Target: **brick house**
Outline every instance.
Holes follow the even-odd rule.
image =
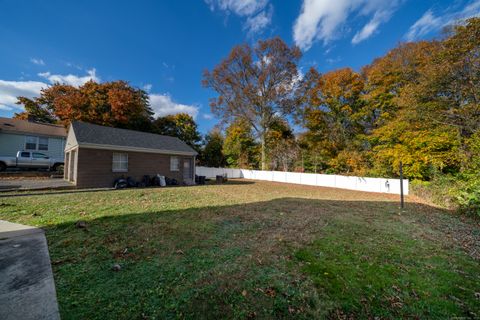
[[[194,182],[195,160],[197,152],[179,138],[131,130],[108,127],[75,121],[70,124],[65,147],[65,161],[64,178],[80,188],[107,187],[112,187],[116,179],[122,176],[132,178],[136,181],[140,181],[145,175],[153,176],[157,174],[176,179],[180,183],[190,184]]]

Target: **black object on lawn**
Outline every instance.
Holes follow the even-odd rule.
[[[227,182],[228,180],[226,175],[217,175],[216,178],[216,182],[217,184],[221,184]]]
[[[117,178],[114,182],[114,188],[116,189],[120,189],[127,188],[128,184],[126,179],[122,177],[121,178]]]

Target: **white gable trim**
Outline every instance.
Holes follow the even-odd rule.
[[[65,152],[67,152],[77,147],[78,145],[77,139],[76,138],[75,133],[72,127],[72,124],[70,124],[69,127],[67,137],[65,144]]]

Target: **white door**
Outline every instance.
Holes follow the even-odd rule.
[[[70,153],[70,159],[69,176],[69,181],[70,181],[74,182],[75,176],[76,167],[75,162],[76,154],[76,150],[72,150]]]
[[[184,159],[183,162],[183,181],[192,180],[193,177],[192,172],[192,160],[190,159]]]

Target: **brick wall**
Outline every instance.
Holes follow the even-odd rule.
[[[183,180],[183,161],[191,158],[193,163],[193,157],[185,156],[178,156],[180,161],[179,167],[179,171],[170,172],[170,155],[150,153],[130,152],[97,149],[79,148],[78,154],[77,173],[77,187],[81,188],[102,187],[113,187],[114,180],[122,176],[127,177],[131,177],[136,181],[140,182],[144,175],[153,176],[157,174],[163,175],[170,178],[174,178],[181,184]],[[128,172],[112,172],[112,161],[114,152],[128,153]]]

